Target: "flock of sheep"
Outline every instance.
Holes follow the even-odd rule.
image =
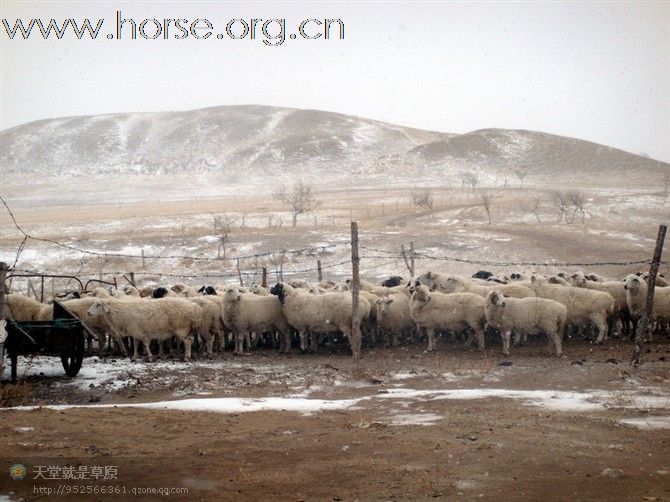
[[[398,344],[403,340],[427,337],[428,350],[435,350],[437,334],[467,335],[468,343],[476,340],[480,349],[484,348],[487,330],[501,337],[503,354],[509,354],[512,333],[515,343],[523,343],[529,335],[545,334],[550,348],[560,357],[564,335],[595,336],[596,343],[601,343],[608,335],[631,336],[645,307],[648,283],[645,274],[631,274],[623,280],[607,281],[594,274],[562,273],[550,276],[514,273],[507,277],[493,277],[489,272],[479,272],[470,278],[428,272],[408,282],[397,276],[378,285],[362,280],[357,311],[365,343]],[[190,360],[194,339],[199,350],[207,355],[234,345],[234,354],[239,355],[261,343],[278,347],[281,352],[289,352],[295,335],[302,351],[316,351],[319,344],[351,336],[352,324],[351,282],[336,283],[328,281],[313,283],[298,280],[278,283],[271,287],[204,286],[198,290],[184,285],[139,289],[129,285],[115,292],[103,288],[61,299],[64,306],[83,321],[96,336],[100,353],[108,345],[128,356],[127,342],[132,339],[133,359],[139,358],[140,341],[149,362],[153,359],[151,344],[155,340],[162,358],[165,341],[183,343],[185,360]],[[22,294],[12,293],[5,296],[4,317],[18,321],[52,320],[53,304],[43,304]],[[656,332],[670,334],[670,285],[660,276],[656,288],[652,323]]]

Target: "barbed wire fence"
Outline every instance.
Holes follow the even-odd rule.
[[[260,283],[259,278],[274,273],[276,281],[299,276],[320,276],[323,270],[332,270],[351,263],[351,258],[333,257],[332,262],[324,261],[324,253],[335,251],[339,248],[350,250],[352,240],[346,239],[331,243],[292,249],[285,249],[224,257],[178,254],[147,254],[143,251],[139,254],[98,251],[53,239],[30,234],[20,226],[5,199],[0,197],[1,201],[8,213],[14,226],[22,238],[9,269],[9,278],[30,275],[41,277],[42,294],[44,298],[44,276],[63,276],[85,278],[98,278],[98,282],[105,282],[102,277],[112,277],[115,281],[123,278],[134,286],[136,277],[155,281],[161,279],[214,280],[239,279],[241,283]],[[368,274],[392,266],[395,271],[406,269],[413,277],[416,261],[432,263],[453,263],[501,268],[508,267],[532,267],[539,268],[616,266],[621,267],[648,266],[652,263],[650,259],[614,261],[610,260],[594,261],[497,261],[434,253],[416,248],[412,242],[407,251],[402,244],[396,249],[388,249],[360,244],[361,273]],[[81,254],[79,270],[66,272],[61,270],[57,271],[34,270],[18,267],[22,253],[31,241],[43,243]],[[146,260],[164,261],[169,260],[188,260],[194,262],[218,263],[227,269],[219,272],[209,272],[144,270]],[[131,266],[132,270],[109,270],[85,271],[84,260],[86,256],[106,258],[118,258],[141,261],[142,269]],[[308,258],[316,259],[315,267],[292,268],[289,257]],[[339,269],[332,275],[340,277],[349,273]],[[668,265],[667,260],[660,265]],[[56,289],[52,282],[51,289]]]

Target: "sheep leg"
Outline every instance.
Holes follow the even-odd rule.
[[[106,342],[106,338],[104,334],[97,333],[98,347],[98,354],[101,358],[103,354],[105,348]]]
[[[205,342],[206,351],[207,357],[212,357],[213,355],[214,340],[216,335],[212,337],[211,333],[202,333],[201,336]]]
[[[596,340],[596,344],[602,344],[603,340],[607,338],[607,323],[605,319],[598,315],[593,317],[592,320],[593,324],[597,327],[598,331],[598,335]]]
[[[306,351],[306,343],[307,333],[303,331],[301,331],[300,334],[300,348],[302,353],[305,353]]]
[[[516,332],[514,336],[513,343],[514,346],[524,345],[526,341],[526,339],[524,335],[524,333],[518,332]]]
[[[191,353],[192,343],[190,335],[190,330],[185,332],[177,332],[177,337],[181,339],[184,345],[184,361],[191,361]]]
[[[244,335],[244,343],[245,343],[248,350],[251,351],[251,334],[250,332],[246,332]],[[244,353],[244,345],[241,349],[240,355]]]
[[[511,333],[512,335],[511,330],[507,330],[502,333],[503,351],[502,350],[503,355],[508,356],[509,354],[510,345]]]
[[[483,330],[476,330],[476,335],[478,344],[478,348],[481,350],[485,350],[485,335]]]
[[[164,340],[158,340],[158,359],[164,359]]]
[[[151,351],[150,344],[151,340],[149,336],[145,336],[141,339],[145,348],[147,358],[148,362],[153,362],[153,355]],[[136,339],[135,347],[136,351],[139,345],[139,341],[137,340]]]
[[[428,351],[432,351],[435,350],[435,333],[434,329],[430,328],[426,328],[426,330],[428,338]]]
[[[133,344],[133,354],[132,361],[134,362],[138,360],[139,356],[139,343],[137,340],[136,343]]]
[[[560,333],[556,333],[550,336],[550,349],[551,347],[551,343],[553,337],[553,342],[555,346],[556,352],[557,357],[562,357],[562,342]]]
[[[289,353],[291,348],[291,336],[290,332],[280,332],[280,351],[282,351],[285,353]]]
[[[310,351],[314,353],[318,352],[317,351],[318,343],[318,334],[312,333],[310,333],[309,339]]]
[[[244,348],[244,345],[245,333],[241,332],[236,332],[235,335],[235,344],[234,355],[243,355],[244,351],[243,346]]]

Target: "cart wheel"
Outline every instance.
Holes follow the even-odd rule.
[[[83,363],[84,351],[83,343],[81,344],[78,343],[74,346],[72,351],[66,354],[61,354],[61,361],[66,374],[70,377],[73,377],[77,375]]]

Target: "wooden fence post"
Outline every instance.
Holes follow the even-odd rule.
[[[144,269],[146,268],[145,261],[145,251],[143,247],[141,250],[142,268]]]
[[[267,269],[266,267],[262,267],[262,287],[266,288],[267,286]]]
[[[4,320],[5,289],[6,274],[9,266],[4,262],[0,262],[0,335],[3,335],[0,338],[0,375],[4,369],[4,338],[6,327],[6,323]]]
[[[5,288],[6,274],[8,270],[8,265],[4,262],[0,262],[0,319],[4,319],[3,314],[4,310],[5,296]]]
[[[45,279],[43,275],[39,277],[41,277],[41,282],[40,301],[42,303],[44,303],[44,295],[45,283]]]
[[[236,261],[236,266],[238,274],[239,282],[240,282],[240,286],[244,286],[242,275],[241,273],[240,262],[239,258],[237,258]]]
[[[321,261],[319,258],[317,261],[317,273],[318,281],[321,282],[323,278],[322,273],[322,266]]]
[[[359,265],[360,261],[358,249],[359,242],[358,237],[358,223],[351,221],[351,245],[352,267],[352,330],[350,343],[352,351],[352,372],[354,377],[360,376],[360,363],[361,341],[360,320],[358,316],[359,304],[359,292],[360,286]]]
[[[645,313],[641,317],[638,323],[635,335],[635,344],[631,364],[635,367],[639,367],[642,351],[642,347],[644,343],[644,339],[650,335],[653,327],[652,317],[654,293],[655,293],[656,278],[660,265],[663,247],[667,229],[667,225],[660,225],[657,236],[653,258],[650,267],[647,288],[647,293]]]

